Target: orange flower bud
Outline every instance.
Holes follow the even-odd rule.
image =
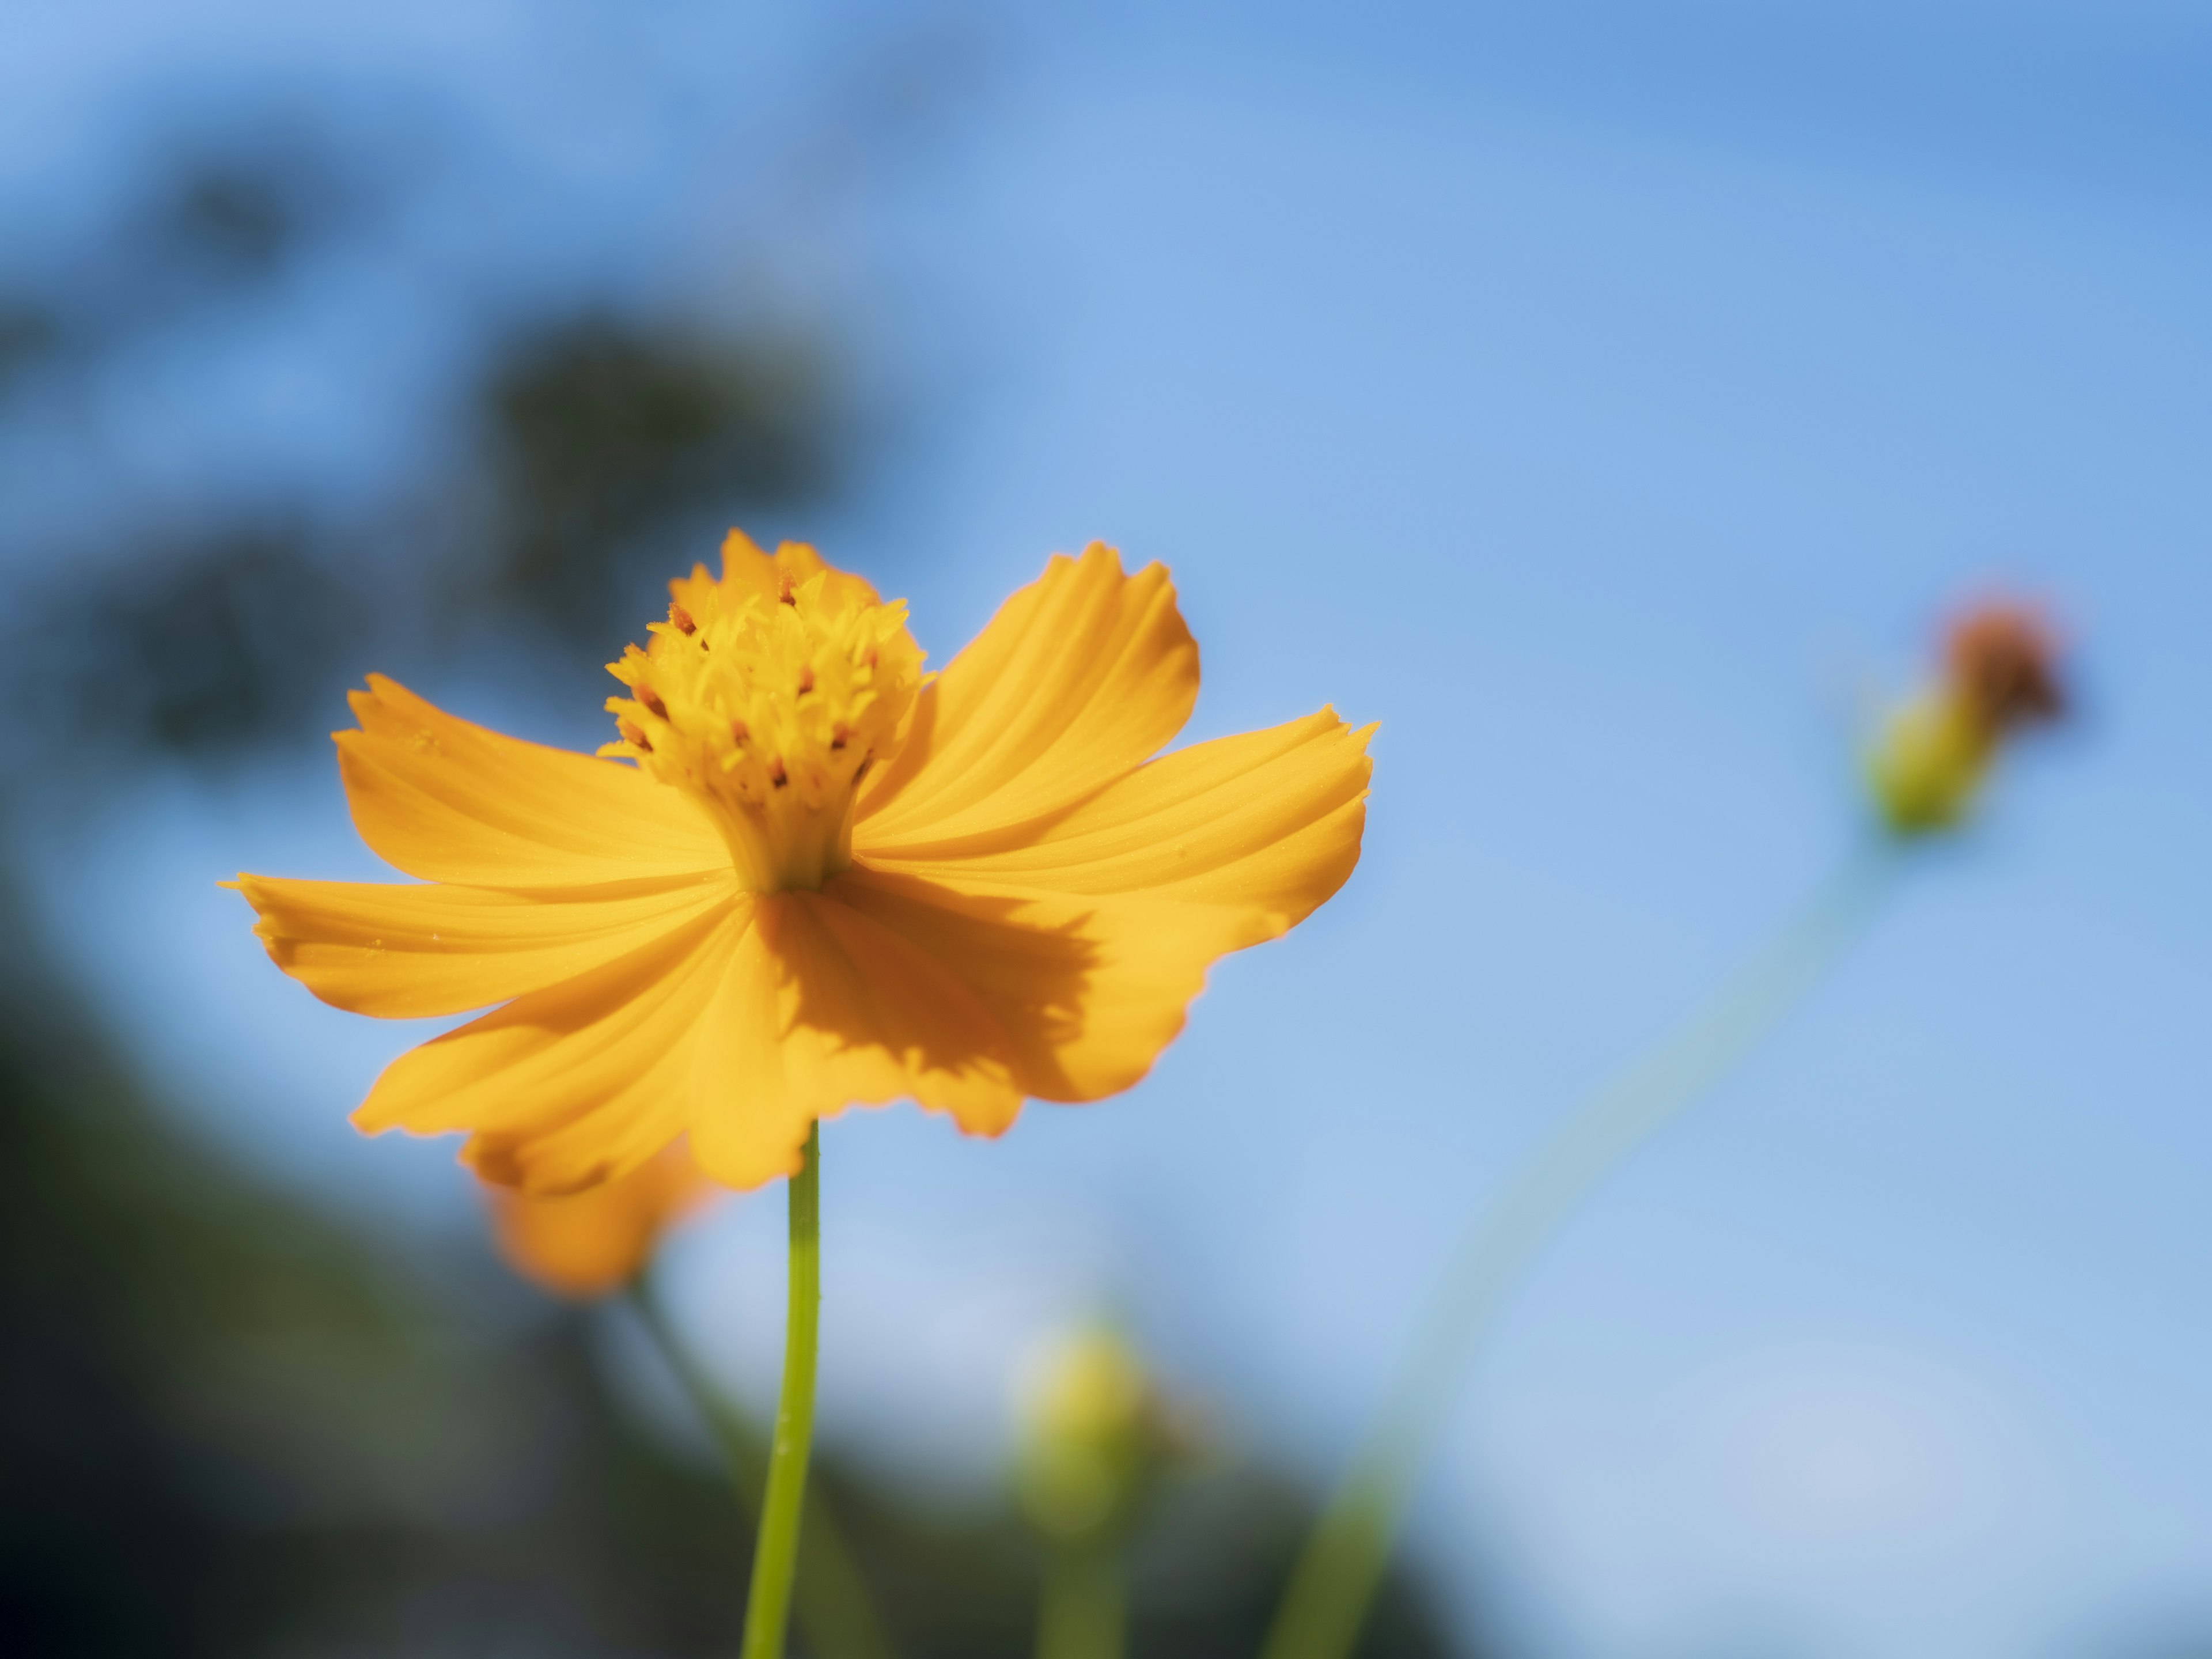
[[[1905,836],[1923,835],[1954,827],[1970,811],[1993,762],[2007,741],[2024,728],[2059,719],[2065,708],[2057,635],[2041,611],[2014,600],[1994,598],[1962,611],[1947,632],[1936,682],[1892,714],[1869,761],[1869,779],[1878,807],[1891,830]]]
[[[502,1255],[519,1273],[555,1294],[588,1299],[618,1291],[646,1266],[665,1230],[713,1196],[717,1190],[696,1168],[686,1148],[678,1144],[625,1176],[573,1194],[544,1198],[485,1182],[497,1243]]]

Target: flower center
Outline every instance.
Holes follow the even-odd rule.
[[[849,865],[854,797],[863,775],[896,749],[902,722],[922,681],[922,653],[907,631],[904,601],[883,602],[866,580],[826,566],[810,547],[786,543],[771,559],[735,531],[725,544],[723,576],[710,579],[702,565],[672,584],[669,620],[650,624],[647,647],[629,647],[609,669],[631,692],[606,701],[622,738],[599,752],[632,758],[658,780],[685,789],[706,805],[727,842],[740,880],[756,892],[814,887]]]

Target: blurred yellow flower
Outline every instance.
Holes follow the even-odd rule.
[[[491,1184],[484,1188],[500,1252],[518,1272],[557,1296],[594,1298],[621,1290],[645,1267],[664,1231],[720,1190],[700,1173],[682,1145],[672,1146],[623,1176],[572,1194],[541,1196]]]
[[[708,1176],[740,1188],[797,1170],[811,1123],[853,1105],[911,1098],[980,1135],[1002,1133],[1025,1099],[1094,1101],[1136,1083],[1175,1034],[1215,957],[1279,935],[1335,892],[1358,860],[1369,769],[1366,740],[1328,712],[1150,759],[1182,727],[1198,692],[1198,655],[1163,567],[1127,575],[1106,546],[1053,560],[937,678],[926,677],[902,607],[793,544],[769,556],[732,532],[719,580],[701,568],[672,584],[669,617],[615,665],[619,763],[515,740],[453,718],[380,676],[351,698],[361,727],[336,735],[356,827],[375,852],[424,886],[239,878],[271,958],[331,1005],[398,1018],[505,1006],[403,1056],[383,1073],[354,1119],[366,1131],[468,1132],[464,1157],[485,1179],[545,1194],[576,1191],[635,1171],[682,1136]]]

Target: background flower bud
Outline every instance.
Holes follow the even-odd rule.
[[[1018,1468],[1018,1492],[1024,1514],[1040,1531],[1065,1542],[1089,1541],[1121,1530],[1176,1451],[1177,1439],[1164,1396],[1133,1346],[1118,1332],[1103,1324],[1087,1327],[1062,1340],[1044,1359],[1026,1404]]]
[[[1933,684],[1891,714],[1869,761],[1869,785],[1887,826],[1899,836],[1918,836],[1952,828],[1969,812],[1992,763],[2007,740],[2022,729],[2058,719],[2067,703],[2058,672],[2060,649],[2056,635],[2041,611],[2017,601],[1999,599],[1982,602],[1961,613],[1946,634],[1938,677]]]

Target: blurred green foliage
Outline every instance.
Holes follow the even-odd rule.
[[[11,1190],[0,1212],[0,1634],[9,1654],[234,1656],[311,1653],[703,1655],[735,1650],[750,1537],[710,1460],[677,1449],[610,1388],[592,1324],[620,1310],[541,1309],[518,1283],[446,1273],[434,1289],[411,1267],[226,1166],[182,1138],[113,1058],[113,1045],[62,992],[19,905],[0,897],[0,1147]],[[904,1654],[1017,1655],[1029,1651],[1036,1600],[1034,1549],[1011,1505],[943,1509],[884,1492],[860,1471],[830,1461],[820,1473]],[[1253,1650],[1310,1506],[1304,1493],[1249,1466],[1188,1482],[1170,1494],[1136,1553],[1134,1650],[1175,1659]],[[1422,1596],[1396,1583],[1362,1652],[1410,1659],[1446,1651]]]
[[[105,501],[78,545],[10,547],[0,526],[0,686],[31,718],[16,723],[10,741],[47,762],[76,757],[85,739],[203,756],[329,729],[340,689],[392,656],[468,651],[487,637],[522,657],[612,652],[651,608],[656,580],[700,556],[713,563],[721,528],[767,510],[823,504],[864,461],[842,401],[840,359],[825,342],[778,322],[738,324],[620,309],[584,293],[508,320],[480,359],[457,360],[445,419],[457,434],[430,461],[364,496],[307,497],[295,485],[212,484],[181,514],[167,498],[137,511],[126,489]],[[42,273],[11,272],[0,295],[0,419],[88,432],[87,466],[107,465],[90,409],[136,355],[216,325],[248,332],[289,276],[372,233],[397,189],[370,155],[283,123],[264,120],[222,141],[183,140],[95,243]]]
[[[501,599],[587,644],[599,640],[624,589],[623,567],[649,548],[652,536],[716,505],[778,506],[821,498],[837,480],[839,459],[828,362],[803,339],[723,339],[676,327],[653,330],[601,313],[564,320],[520,342],[493,368],[482,398],[499,464],[501,507],[497,581]],[[696,557],[716,566],[712,537],[700,542]]]

